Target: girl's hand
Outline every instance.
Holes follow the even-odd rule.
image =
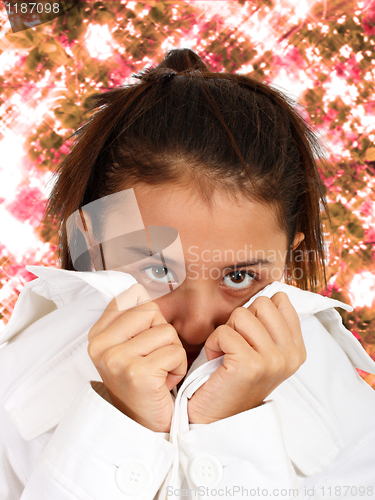
[[[225,418],[261,405],[265,398],[280,384],[296,372],[306,359],[306,351],[302,336],[299,318],[287,295],[283,292],[278,292],[270,299],[263,296],[257,298],[247,309],[239,307],[234,310],[226,324],[218,327],[206,340],[205,348],[208,361],[224,355],[223,363],[195,393],[188,402],[189,423],[209,423]]]
[[[136,284],[110,302],[101,317],[91,329],[88,336],[89,340],[88,353],[99,373],[115,407],[132,419],[145,427],[157,432],[169,432],[173,409],[172,397],[169,391],[185,376],[187,369],[187,360],[185,351],[173,326],[167,323],[156,303],[151,301],[137,305],[150,299],[142,285]],[[121,312],[117,306],[118,301],[121,305]]]

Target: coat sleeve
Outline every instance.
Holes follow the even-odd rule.
[[[188,431],[180,434],[178,442],[181,462],[190,491],[198,491],[192,498],[206,499],[214,489],[217,496],[244,498],[292,498],[316,500],[358,498],[375,499],[375,432],[373,426],[375,415],[375,393],[359,376],[347,355],[317,318],[313,316],[301,322],[308,359],[296,374],[274,391],[264,403],[258,407],[207,425],[190,425]]]
[[[167,440],[168,434],[154,432],[140,425],[120,412],[96,392],[88,382],[66,411],[46,447],[40,455],[35,468],[28,479],[20,496],[20,480],[14,471],[6,471],[9,493],[4,500],[70,500],[74,499],[85,500],[101,500],[105,499],[118,500],[152,500],[155,496],[170,469],[174,454],[174,446]]]
[[[210,494],[224,497],[273,499],[278,496],[289,499],[297,498],[309,500],[356,499],[363,498],[375,500],[375,431],[363,437],[360,442],[354,443],[342,450],[336,459],[319,473],[307,477],[303,475],[288,457],[273,401],[269,401],[259,407],[211,424],[190,426],[191,430],[179,439],[180,457],[190,492],[198,492],[190,498],[204,499]]]
[[[258,407],[207,425],[190,425],[190,430],[186,433],[181,435],[179,441],[180,459],[190,490],[196,490],[200,494],[199,498],[204,498],[212,490],[219,491],[218,495],[226,497],[234,496],[240,498],[265,498],[277,496],[276,491],[284,492],[284,498],[292,498],[297,496],[300,480],[288,455],[276,406],[272,400],[268,400]]]

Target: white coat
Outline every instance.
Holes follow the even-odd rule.
[[[278,290],[287,293],[300,318],[308,358],[294,375],[279,385],[259,407],[207,425],[190,425],[187,416],[187,401],[223,361],[223,357],[207,362],[204,349],[194,362],[178,392],[174,389],[174,412],[170,434],[156,433],[133,421],[110,404],[100,377],[87,352],[87,334],[112,298],[136,282],[131,276],[118,272],[82,273],[28,265],[27,270],[40,277],[24,286],[11,318],[0,338],[4,345],[0,351],[0,500],[144,500],[176,498],[204,499],[213,497],[230,498],[252,498],[345,499],[352,498],[375,499],[375,391],[360,378],[355,367],[375,374],[375,364],[352,334],[344,327],[336,307],[352,310],[350,305],[278,282],[272,283],[251,298],[246,307],[261,294],[271,298]]]

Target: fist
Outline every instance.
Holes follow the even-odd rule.
[[[99,373],[115,407],[138,423],[156,432],[169,432],[173,409],[171,390],[185,376],[187,369],[186,353],[173,326],[167,323],[156,303],[150,301],[148,294],[142,285],[136,284],[110,302],[101,317],[89,332],[88,353]],[[121,312],[117,306],[117,300],[121,305]]]
[[[224,355],[223,363],[195,393],[188,403],[189,423],[210,423],[259,406],[276,387],[296,372],[306,359],[306,351],[302,336],[299,318],[287,295],[283,292],[278,292],[271,299],[263,296],[257,298],[248,308],[238,307],[233,311],[226,324],[216,328],[206,341],[205,348],[208,361]]]

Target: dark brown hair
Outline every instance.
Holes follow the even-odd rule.
[[[193,184],[208,201],[214,189],[222,189],[234,195],[242,194],[251,199],[274,207],[278,222],[288,237],[289,250],[287,255],[285,281],[304,289],[315,290],[318,285],[326,284],[323,232],[321,218],[321,210],[329,217],[316,161],[324,161],[320,145],[313,131],[295,109],[296,103],[276,89],[247,76],[236,74],[210,72],[199,56],[189,49],[170,50],[161,63],[134,75],[139,81],[92,96],[93,104],[89,111],[94,113],[74,135],[75,139],[72,150],[56,171],[56,180],[46,208],[46,216],[52,216],[60,222],[60,260],[62,269],[74,270],[67,244],[66,219],[77,209],[97,199],[130,187],[140,181],[154,186],[172,182]],[[304,232],[305,238],[295,252],[291,246],[296,232]],[[300,272],[297,278],[294,273],[297,268]],[[92,269],[89,261],[86,270]]]

